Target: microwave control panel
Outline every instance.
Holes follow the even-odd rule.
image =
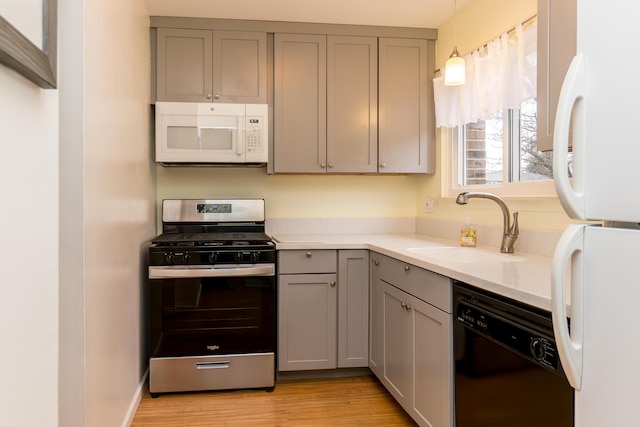
[[[263,152],[262,135],[263,127],[262,123],[263,117],[252,117],[246,117],[246,135],[247,153],[259,153]]]

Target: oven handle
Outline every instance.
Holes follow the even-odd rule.
[[[230,362],[228,361],[225,361],[221,362],[197,362],[196,365],[196,369],[198,370],[209,369],[223,369],[230,368]]]
[[[249,267],[241,267],[237,266],[229,267],[214,267],[210,265],[184,266],[149,266],[149,279],[179,278],[193,278],[216,277],[242,277],[265,276],[275,276],[275,264],[262,264],[260,265],[253,265]]]

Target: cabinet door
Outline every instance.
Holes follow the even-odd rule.
[[[410,296],[386,282],[382,282],[383,345],[382,366],[382,375],[381,382],[406,411],[410,411],[413,382],[413,378],[411,370],[411,315],[407,306]]]
[[[369,309],[369,361],[368,365],[371,371],[380,379],[382,376],[382,368],[383,323],[383,319],[382,300],[383,302],[382,283],[380,276],[381,263],[379,259],[379,255],[375,253],[371,253],[370,272]]]
[[[267,104],[267,33],[255,32],[225,31],[213,31],[213,101],[218,102]]]
[[[280,371],[327,369],[335,369],[337,365],[336,357],[337,327],[337,303],[336,274],[303,274],[299,275],[279,275],[279,323],[278,366]]]
[[[212,32],[208,30],[194,30],[157,28],[156,72],[156,96],[158,101],[211,102],[212,86]]]
[[[274,34],[274,173],[326,173],[326,36],[319,35]]]
[[[369,330],[368,326],[369,302],[369,256],[367,250],[339,250],[338,277],[338,367],[368,367],[368,340]]]
[[[426,40],[408,39],[380,38],[379,46],[379,173],[433,173],[435,169],[435,137],[432,87],[430,77],[433,71],[429,69],[429,58],[433,58],[434,43]]]
[[[420,425],[439,426],[450,426],[453,412],[453,389],[452,322],[451,315],[415,297],[411,297],[409,301],[411,316],[412,333],[411,340],[413,344],[411,359],[413,364],[412,369],[413,374],[414,394],[410,402],[410,408],[405,408],[409,413]]]
[[[538,13],[537,88],[537,144],[539,150],[552,150],[555,116],[560,92],[563,81],[571,61],[576,54],[577,26],[577,0],[554,1],[550,0],[538,0]]]
[[[371,37],[328,36],[327,44],[327,172],[344,173],[371,173],[377,171],[377,76],[377,38]]]

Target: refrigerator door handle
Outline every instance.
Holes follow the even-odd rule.
[[[583,285],[582,274],[584,225],[570,224],[560,238],[553,257],[551,274],[552,300],[552,318],[554,334],[561,362],[569,383],[574,389],[579,390],[581,386],[583,359]],[[571,259],[571,277],[570,281],[571,301],[571,331],[569,331],[569,323],[567,319],[566,298],[567,266]]]
[[[584,127],[585,123],[584,100],[586,89],[585,60],[582,54],[578,54],[573,59],[565,76],[559,97],[555,121],[553,139],[553,173],[555,186],[561,203],[564,209],[571,218],[586,220],[584,197],[584,172],[582,156],[584,155],[585,137]],[[573,187],[569,181],[568,153],[569,147],[570,135],[573,149]]]

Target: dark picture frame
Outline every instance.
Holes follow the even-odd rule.
[[[57,85],[56,77],[57,73],[57,0],[43,0],[42,4],[43,8],[42,15],[43,35],[42,48],[37,46],[2,16],[0,16],[0,63],[14,70],[44,89],[55,89]]]

